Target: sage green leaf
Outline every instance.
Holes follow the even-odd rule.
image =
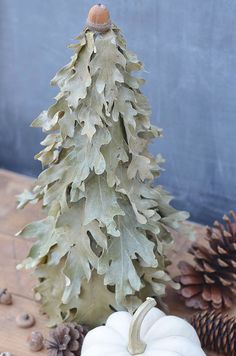
[[[55,128],[57,128],[58,116],[56,115],[52,118],[49,117],[47,111],[44,111],[32,122],[31,126],[34,127],[42,127],[43,132],[46,132],[51,130]]]
[[[135,178],[138,173],[140,178],[143,182],[146,179],[150,179],[150,180],[154,178],[153,174],[151,173],[150,166],[150,159],[144,156],[138,155],[133,155],[132,160],[128,168],[127,174],[128,174],[129,179]]]
[[[81,131],[78,131],[75,137],[71,140],[67,140],[66,146],[71,148],[71,146],[75,148],[68,156],[69,156],[68,160],[74,164],[76,162],[76,178],[75,182],[79,185],[89,176],[90,170],[94,169],[95,173],[99,175],[103,173],[106,167],[106,163],[104,158],[101,152],[101,147],[108,144],[111,140],[111,136],[109,130],[105,128],[97,128],[96,132],[91,141],[89,139],[86,135],[81,135]]]
[[[139,89],[140,86],[144,84],[145,80],[141,78],[137,78],[133,76],[127,71],[121,71],[122,74],[124,78],[124,83],[128,85],[127,86],[133,89]]]
[[[57,98],[55,103],[51,106],[49,108],[47,111],[43,111],[39,116],[39,117],[34,120],[31,125],[33,127],[42,127],[43,132],[54,131],[59,129],[58,122],[63,112],[69,109],[68,108],[64,93],[62,94],[57,97]]]
[[[75,123],[77,119],[77,116],[75,112],[70,109],[67,110],[62,112],[64,114],[60,117],[59,122],[59,124],[62,138],[66,138],[67,136],[72,137],[74,136],[75,127]]]
[[[132,260],[136,260],[138,256],[146,262],[149,266],[154,267],[158,265],[153,251],[154,249],[154,244],[146,238],[145,234],[137,229],[141,226],[136,222],[135,224],[135,216],[132,210],[128,204],[122,204],[121,206],[126,215],[122,216],[118,216],[116,219],[118,228],[120,232],[120,236],[109,240],[108,245],[108,249],[103,254],[99,260],[98,267],[98,274],[105,274],[104,282],[108,285],[116,285],[116,299],[118,304],[122,304],[127,295],[131,295],[140,290],[142,286],[141,281],[134,267]],[[133,223],[129,224],[131,220]]]
[[[117,186],[116,190],[121,193],[127,196],[129,200],[134,212],[136,216],[137,221],[141,224],[147,223],[148,219],[154,215],[156,215],[156,209],[158,209],[158,199],[159,197],[155,190],[147,185],[137,180],[130,180],[127,173],[126,169],[120,165],[117,171],[117,176],[120,182]]]
[[[87,135],[90,141],[95,133],[96,131],[96,126],[103,127],[103,121],[106,121],[103,112],[103,107],[107,105],[103,96],[97,92],[95,84],[88,89],[88,94],[86,98],[82,100],[77,110],[78,122],[83,123],[83,128],[81,132],[82,135]]]
[[[135,99],[133,100],[135,109],[136,109],[139,114],[143,115],[143,118],[147,118],[145,127],[147,130],[150,126],[154,128],[155,128],[155,126],[151,126],[149,118],[151,114],[151,109],[146,97],[139,92],[135,91],[134,93],[134,97]]]
[[[143,69],[143,65],[138,59],[137,55],[135,53],[130,51],[126,49],[125,54],[127,58],[127,63],[126,70],[129,72],[142,70]]]
[[[68,306],[64,305],[62,307],[62,311],[67,311],[69,306],[70,309],[76,309],[77,312],[72,316],[67,318],[67,320],[74,320],[81,324],[91,325],[91,327],[95,327],[103,324],[112,311],[111,307],[116,310],[120,310],[125,309],[117,304],[114,293],[108,290],[108,288],[104,285],[103,278],[93,271],[89,284],[85,279],[82,283],[81,288],[81,292],[78,298],[74,299],[74,301],[70,302]]]
[[[86,46],[82,49],[80,53],[80,57],[73,68],[73,72],[72,76],[61,85],[61,90],[69,93],[66,99],[70,107],[77,108],[79,100],[85,98],[87,93],[87,89],[91,83],[91,78],[89,70],[89,65],[91,56],[94,51],[94,41],[93,36],[94,36],[92,32],[88,32],[86,35]]]
[[[46,313],[49,319],[48,322],[48,326],[52,327],[62,323],[63,322],[62,313],[61,309],[62,305],[61,301],[64,290],[65,283],[64,278],[62,271],[64,266],[64,261],[62,260],[59,265],[55,266],[48,266],[47,264],[43,264],[37,267],[35,274],[40,280],[39,284],[35,287],[36,299],[41,302],[41,309],[43,313]]]
[[[128,125],[130,125],[135,128],[136,127],[136,123],[135,116],[137,115],[137,111],[133,108],[132,103],[134,101],[134,97],[133,92],[129,89],[125,87],[121,87],[119,90],[117,99],[114,101],[114,105],[112,113],[112,117],[114,121],[118,121],[120,113],[122,115],[124,122]]]
[[[29,252],[28,257],[23,263],[18,265],[18,269],[23,267],[28,269],[34,267],[39,263],[42,258],[46,256],[52,246],[56,244],[57,240],[56,235],[54,232],[55,220],[52,216],[48,216],[47,218],[39,221],[34,222],[25,226],[17,235],[25,238],[34,238],[38,240],[32,247]]]
[[[47,166],[58,161],[59,154],[59,150],[55,150],[54,148],[56,147],[53,145],[51,145],[46,148],[38,153],[39,154],[35,155],[35,159],[41,161],[43,169],[46,165]]]
[[[162,220],[163,224],[164,224],[175,230],[177,230],[182,227],[181,226],[181,222],[189,218],[189,213],[185,211],[178,211],[169,204],[173,197],[166,191],[160,185],[155,188],[158,195],[159,195],[160,209],[160,213],[162,216]]]
[[[60,231],[64,226],[63,234],[58,239],[58,243],[59,253],[56,248],[52,253],[52,259],[50,263],[55,263],[55,257],[58,262],[68,251],[63,272],[65,279],[65,287],[62,299],[62,303],[68,303],[72,298],[80,293],[81,281],[84,277],[89,281],[91,274],[91,269],[96,267],[97,265],[98,258],[92,249],[90,235],[102,249],[106,249],[107,245],[107,241],[106,237],[100,229],[98,224],[95,220],[88,224],[84,224],[84,209],[81,203],[81,207],[74,205],[64,214],[58,219],[57,227]]]
[[[54,220],[37,222],[26,227],[20,234],[24,237],[31,237],[36,231],[40,240],[32,249],[29,255],[31,259],[34,257],[42,258],[48,252],[48,266],[58,265],[63,258],[65,258],[65,264],[63,270],[64,282],[64,289],[62,297],[62,303],[68,303],[72,298],[80,293],[81,282],[85,277],[88,281],[91,276],[91,270],[97,266],[98,257],[91,247],[91,236],[96,241],[97,245],[101,247],[101,251],[107,247],[107,238],[101,230],[97,221],[94,221],[84,226],[84,206],[73,205],[67,212],[61,215],[55,227],[53,224]],[[56,236],[56,240],[50,236]],[[47,243],[44,242],[47,236]],[[39,226],[41,229],[39,234]]]
[[[22,194],[17,195],[17,204],[18,202],[17,208],[20,209],[25,207],[29,202],[34,204],[37,203],[40,197],[39,193],[37,192],[33,192],[25,190],[21,193]]]
[[[114,122],[110,129],[110,132],[112,139],[107,145],[102,146],[101,151],[105,160],[106,164],[107,181],[108,187],[113,187],[114,185],[119,183],[119,179],[117,176],[116,171],[120,161],[124,163],[129,160],[128,151],[128,146],[124,138],[124,134],[122,129],[122,125],[120,121],[116,121],[118,122]]]
[[[73,140],[67,139],[68,148],[72,144],[74,145],[74,149],[69,151],[67,155],[56,165],[52,165],[47,169],[42,172],[38,178],[37,184],[46,188],[44,194],[43,203],[45,206],[51,203],[55,200],[59,202],[63,211],[67,208],[68,203],[67,190],[70,185],[75,184],[78,188],[89,175],[93,168],[96,174],[101,174],[105,171],[106,164],[105,160],[100,150],[103,145],[108,144],[111,138],[109,130],[104,128],[96,131],[96,133],[91,142],[88,137],[78,132],[77,136]]]
[[[85,186],[85,211],[84,224],[86,225],[92,221],[96,220],[100,222],[103,227],[103,225],[107,228],[107,233],[113,236],[119,236],[120,233],[113,218],[118,215],[124,215],[124,211],[120,207],[117,200],[117,197],[114,190],[107,185],[106,177],[103,175],[94,175],[88,182]]]
[[[122,53],[118,49],[116,43],[116,37],[112,31],[109,31],[102,36],[98,36],[95,46],[96,48],[96,54],[89,65],[92,77],[93,75],[98,74],[96,81],[96,86],[99,93],[105,92],[105,96],[110,108],[117,93],[116,82],[123,83],[124,79],[122,75],[117,66],[118,65],[124,68],[126,64],[126,60]]]
[[[62,88],[64,84],[74,73],[74,71],[73,71],[77,61],[80,53],[83,48],[84,50],[84,48],[87,43],[87,39],[84,32],[77,38],[80,42],[75,46],[76,52],[71,58],[71,61],[64,67],[60,70],[59,70],[55,76],[51,81],[51,85],[57,85],[61,88]]]
[[[93,253],[90,247],[90,242],[88,238],[86,239],[89,241],[85,241],[84,237],[82,236],[80,243],[72,247],[71,248],[66,259],[65,269],[64,267],[63,272],[65,279],[65,289],[62,297],[62,301],[65,305],[70,301],[72,297],[80,294],[81,286],[81,280],[84,276],[89,282],[91,275],[90,263],[96,266],[96,257]]]
[[[50,216],[48,216],[48,217],[42,220],[36,221],[25,226],[22,230],[18,232],[16,236],[20,236],[19,235],[24,238],[28,238],[33,239],[31,238],[38,239],[45,238],[45,234],[46,236],[53,228],[53,227],[55,224],[54,218]]]
[[[140,134],[143,132],[137,127],[138,126],[134,127],[127,122],[127,120],[123,120],[124,128],[130,153],[132,154],[139,155],[137,154],[144,152],[142,151],[146,148],[148,141],[144,138],[142,138]],[[137,126],[138,122],[138,120],[136,123]]]
[[[158,268],[151,268],[147,266],[144,262],[141,262],[139,267],[138,268],[140,276],[142,276],[142,281],[143,279],[144,284],[149,291],[147,296],[150,295],[157,295],[162,298],[165,294],[166,286],[170,284],[172,288],[177,289],[179,288],[179,284],[175,282],[173,282],[170,276],[165,270],[167,266],[167,264],[165,260],[159,255],[159,257],[157,256],[158,261],[159,259]],[[143,292],[141,293],[145,293],[145,288]]]
[[[185,211],[180,211],[182,212],[177,211],[177,212],[175,211],[171,214],[170,214],[162,219],[163,223],[165,223],[165,224],[173,229],[178,230],[182,221],[188,219],[189,217],[189,213]]]
[[[93,34],[94,33],[90,32],[85,34],[79,47],[79,52],[72,57],[71,62],[60,71],[56,75],[51,82],[53,86],[56,84],[60,87],[61,91],[68,94],[66,98],[69,106],[76,108],[79,100],[85,98],[87,91],[87,89],[91,83],[91,79],[88,67],[90,60],[92,54],[94,50],[94,43]],[[80,55],[78,58],[79,53]]]

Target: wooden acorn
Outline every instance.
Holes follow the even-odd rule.
[[[0,289],[0,304],[3,304],[8,305],[12,304],[12,297],[11,295],[6,288],[4,289]]]
[[[111,28],[111,24],[110,15],[108,10],[106,6],[102,4],[97,4],[92,7],[89,12],[88,15],[86,24],[89,29],[93,31],[97,31],[98,32],[103,33],[107,31]]]
[[[29,313],[25,313],[18,315],[16,318],[16,324],[21,328],[28,328],[32,327],[35,323],[35,319],[33,315]]]
[[[27,340],[28,344],[30,350],[36,352],[42,350],[44,346],[44,338],[41,332],[37,331],[33,330],[35,331],[32,331]]]

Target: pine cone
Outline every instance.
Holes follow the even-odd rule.
[[[207,228],[206,233],[207,244],[206,247],[197,243],[193,244],[189,251],[194,257],[195,264],[194,266],[182,260],[178,266],[182,274],[177,278],[181,285],[180,293],[185,299],[186,306],[204,310],[211,308],[215,309],[230,308],[236,295],[236,213],[230,211],[234,221],[232,223],[228,216],[224,215],[225,226],[216,221],[213,228]]]
[[[214,311],[206,311],[200,312],[194,315],[190,321],[197,333],[201,342],[203,348],[207,349],[214,352],[229,356],[236,356],[236,322],[235,317],[228,317],[228,315],[223,315],[219,312]]]
[[[84,338],[88,331],[88,328],[75,323],[69,323],[60,325],[50,332],[49,337],[46,341],[45,345],[48,351],[48,356],[79,356],[81,352],[81,349]]]

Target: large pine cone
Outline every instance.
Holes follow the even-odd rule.
[[[192,317],[191,322],[197,333],[201,342],[202,347],[214,352],[228,356],[236,356],[236,322],[235,317],[228,317],[228,315],[223,315],[219,312],[213,311],[203,311],[196,314]]]
[[[227,215],[223,217],[226,226],[216,221],[213,228],[207,228],[206,238],[207,242],[206,247],[195,242],[188,251],[194,256],[195,266],[183,261],[178,264],[182,275],[177,278],[181,285],[180,293],[185,299],[186,306],[198,309],[207,309],[209,308],[220,309],[224,307],[230,308],[236,295],[236,214],[231,211],[231,215],[234,221],[232,222]]]
[[[81,352],[82,345],[84,338],[88,331],[88,328],[80,325],[76,323],[68,323],[60,325],[50,332],[49,337],[46,341],[45,345],[48,351],[48,356],[80,356]]]

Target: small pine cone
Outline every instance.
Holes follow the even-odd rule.
[[[207,228],[206,233],[206,238],[207,242],[206,247],[195,242],[188,251],[194,256],[195,266],[183,261],[179,262],[179,267],[181,274],[177,279],[181,285],[180,293],[185,299],[186,306],[204,310],[212,308],[215,309],[230,308],[236,295],[236,213],[230,211],[234,221],[232,222],[227,215],[224,216],[225,226],[216,221],[213,228]]]
[[[88,331],[88,329],[86,326],[82,326],[76,323],[71,322],[71,323],[62,324],[60,325],[50,332],[48,341],[46,339],[45,345],[48,351],[48,356],[78,356],[81,354],[81,350],[84,338]]]
[[[203,311],[198,313],[193,316],[190,322],[195,329],[198,335],[203,348],[207,349],[214,352],[224,355],[231,356],[236,356],[236,322],[235,317],[228,317],[228,315],[223,315],[219,312],[212,310],[214,311]]]

